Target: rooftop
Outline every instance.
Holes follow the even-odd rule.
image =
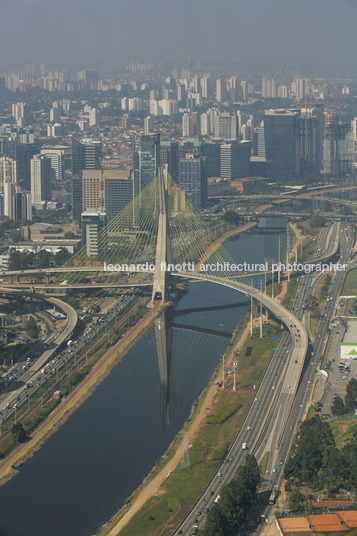
[[[348,320],[347,325],[347,331],[346,331],[344,336],[343,343],[356,344],[357,342],[357,320]]]

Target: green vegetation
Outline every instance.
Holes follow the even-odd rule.
[[[12,426],[11,432],[18,443],[22,443],[26,441],[28,437],[28,435],[22,423],[18,422]]]
[[[219,408],[219,409],[212,414],[208,416],[206,420],[207,424],[221,424],[224,422],[240,409],[241,405],[237,399],[235,402],[227,406]]]
[[[357,269],[353,269],[347,273],[345,279],[341,295],[349,296],[350,295],[355,295],[357,291]]]
[[[316,228],[320,229],[322,227],[326,224],[326,220],[324,217],[316,215],[317,216],[312,216],[310,220],[310,228],[312,229],[316,229]]]
[[[286,490],[292,493],[305,484],[313,490],[326,490],[329,494],[338,492],[341,488],[354,491],[357,487],[357,428],[355,427],[351,438],[349,438],[341,449],[337,448],[331,427],[328,423],[322,421],[319,416],[315,416],[303,422],[293,448],[292,454],[285,467],[285,476],[288,480]]]
[[[13,249],[10,251],[9,268],[11,270],[25,270],[33,268],[47,268],[53,266],[62,266],[71,256],[65,248],[61,250],[56,254],[54,254],[45,250],[41,250],[37,253],[29,252],[21,252]]]
[[[26,330],[28,334],[31,338],[36,339],[39,337],[39,330],[38,325],[35,319],[36,318],[30,317],[27,323],[26,324]]]
[[[331,410],[332,414],[339,416],[357,409],[357,382],[356,378],[351,378],[347,385],[346,390],[345,400],[343,401],[341,397],[337,396],[334,400]]]
[[[202,536],[229,536],[233,534],[237,534],[241,525],[247,518],[249,511],[257,496],[257,488],[260,481],[260,473],[259,468],[254,456],[247,455],[244,465],[239,467],[235,477],[223,490],[219,502],[207,513],[207,520],[205,528],[202,532]]]

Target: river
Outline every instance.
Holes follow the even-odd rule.
[[[248,299],[233,290],[210,283],[190,283],[187,291],[175,308],[186,314],[166,318],[167,340],[172,340],[171,354],[166,365],[159,368],[154,325],[150,328],[116,366],[85,402],[45,443],[21,468],[16,476],[0,488],[0,536],[91,536],[123,505],[126,498],[134,491],[165,451],[187,419],[190,409],[208,382],[229,342],[228,338],[211,334],[220,331],[225,335],[233,332],[240,318],[250,310],[247,304],[232,308],[207,311],[186,312],[186,310],[243,303]],[[278,233],[282,236],[281,252],[285,250],[284,230],[266,233],[256,232],[243,234],[225,243],[225,248],[236,262],[258,263],[278,257]],[[172,329],[172,322],[178,326]],[[212,333],[202,333],[203,329]]]

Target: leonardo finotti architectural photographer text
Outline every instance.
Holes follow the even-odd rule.
[[[344,264],[325,263],[321,264],[317,263],[294,263],[290,264],[278,263],[274,263],[270,264],[266,262],[258,264],[244,262],[236,264],[227,262],[221,263],[214,263],[196,264],[192,262],[185,262],[177,264],[165,263],[159,265],[160,271],[175,272],[214,272],[218,273],[222,272],[227,273],[249,273],[285,271],[293,271],[305,273],[335,271],[345,271],[348,265]],[[156,265],[148,262],[139,264],[108,264],[105,262],[102,269],[107,272],[155,272]]]

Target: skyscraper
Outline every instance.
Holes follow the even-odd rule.
[[[279,109],[275,110],[266,110],[264,118],[264,130],[267,170],[268,175],[274,178],[281,179],[289,179],[297,177],[300,173],[300,113],[295,110],[290,110]]]
[[[174,181],[178,183],[179,175],[179,162],[178,160],[179,156],[178,141],[161,141],[160,146],[160,164],[162,168],[167,164],[169,173]]]
[[[214,134],[216,138],[221,138],[229,140],[236,139],[239,137],[238,126],[238,116],[229,114],[224,112],[216,115],[215,119],[214,130]]]
[[[354,150],[354,144],[353,135],[350,122],[344,121],[326,114],[323,145],[323,173],[332,178],[337,177],[342,177],[352,173],[353,168]]]
[[[14,159],[9,157],[4,156],[0,158],[0,193],[4,193],[4,183],[10,183],[17,184],[17,164]]]
[[[220,146],[220,177],[230,180],[234,180],[240,178],[248,177],[250,170],[250,158],[252,145],[250,141],[243,141],[233,140],[230,142],[222,143]]]
[[[191,154],[187,154],[185,157],[180,159],[180,187],[185,193],[188,200],[196,207],[202,207],[205,205],[207,198],[207,184],[206,161],[205,157],[198,156]]]
[[[45,201],[51,200],[52,193],[51,188],[51,161],[43,155],[35,155],[31,161],[31,190],[32,200],[33,204],[39,204]]]
[[[323,113],[322,109],[315,107],[301,108],[300,125],[300,173],[305,178],[312,177],[319,178],[322,166],[323,148]]]
[[[73,220],[78,223],[81,221],[82,205],[82,170],[101,169],[102,157],[102,144],[100,141],[91,139],[83,139],[79,141],[77,140],[72,140],[72,206]]]
[[[145,188],[157,175],[160,164],[160,133],[150,133],[146,134],[141,134],[140,147],[137,155],[134,155],[134,160],[139,187],[139,191]]]

